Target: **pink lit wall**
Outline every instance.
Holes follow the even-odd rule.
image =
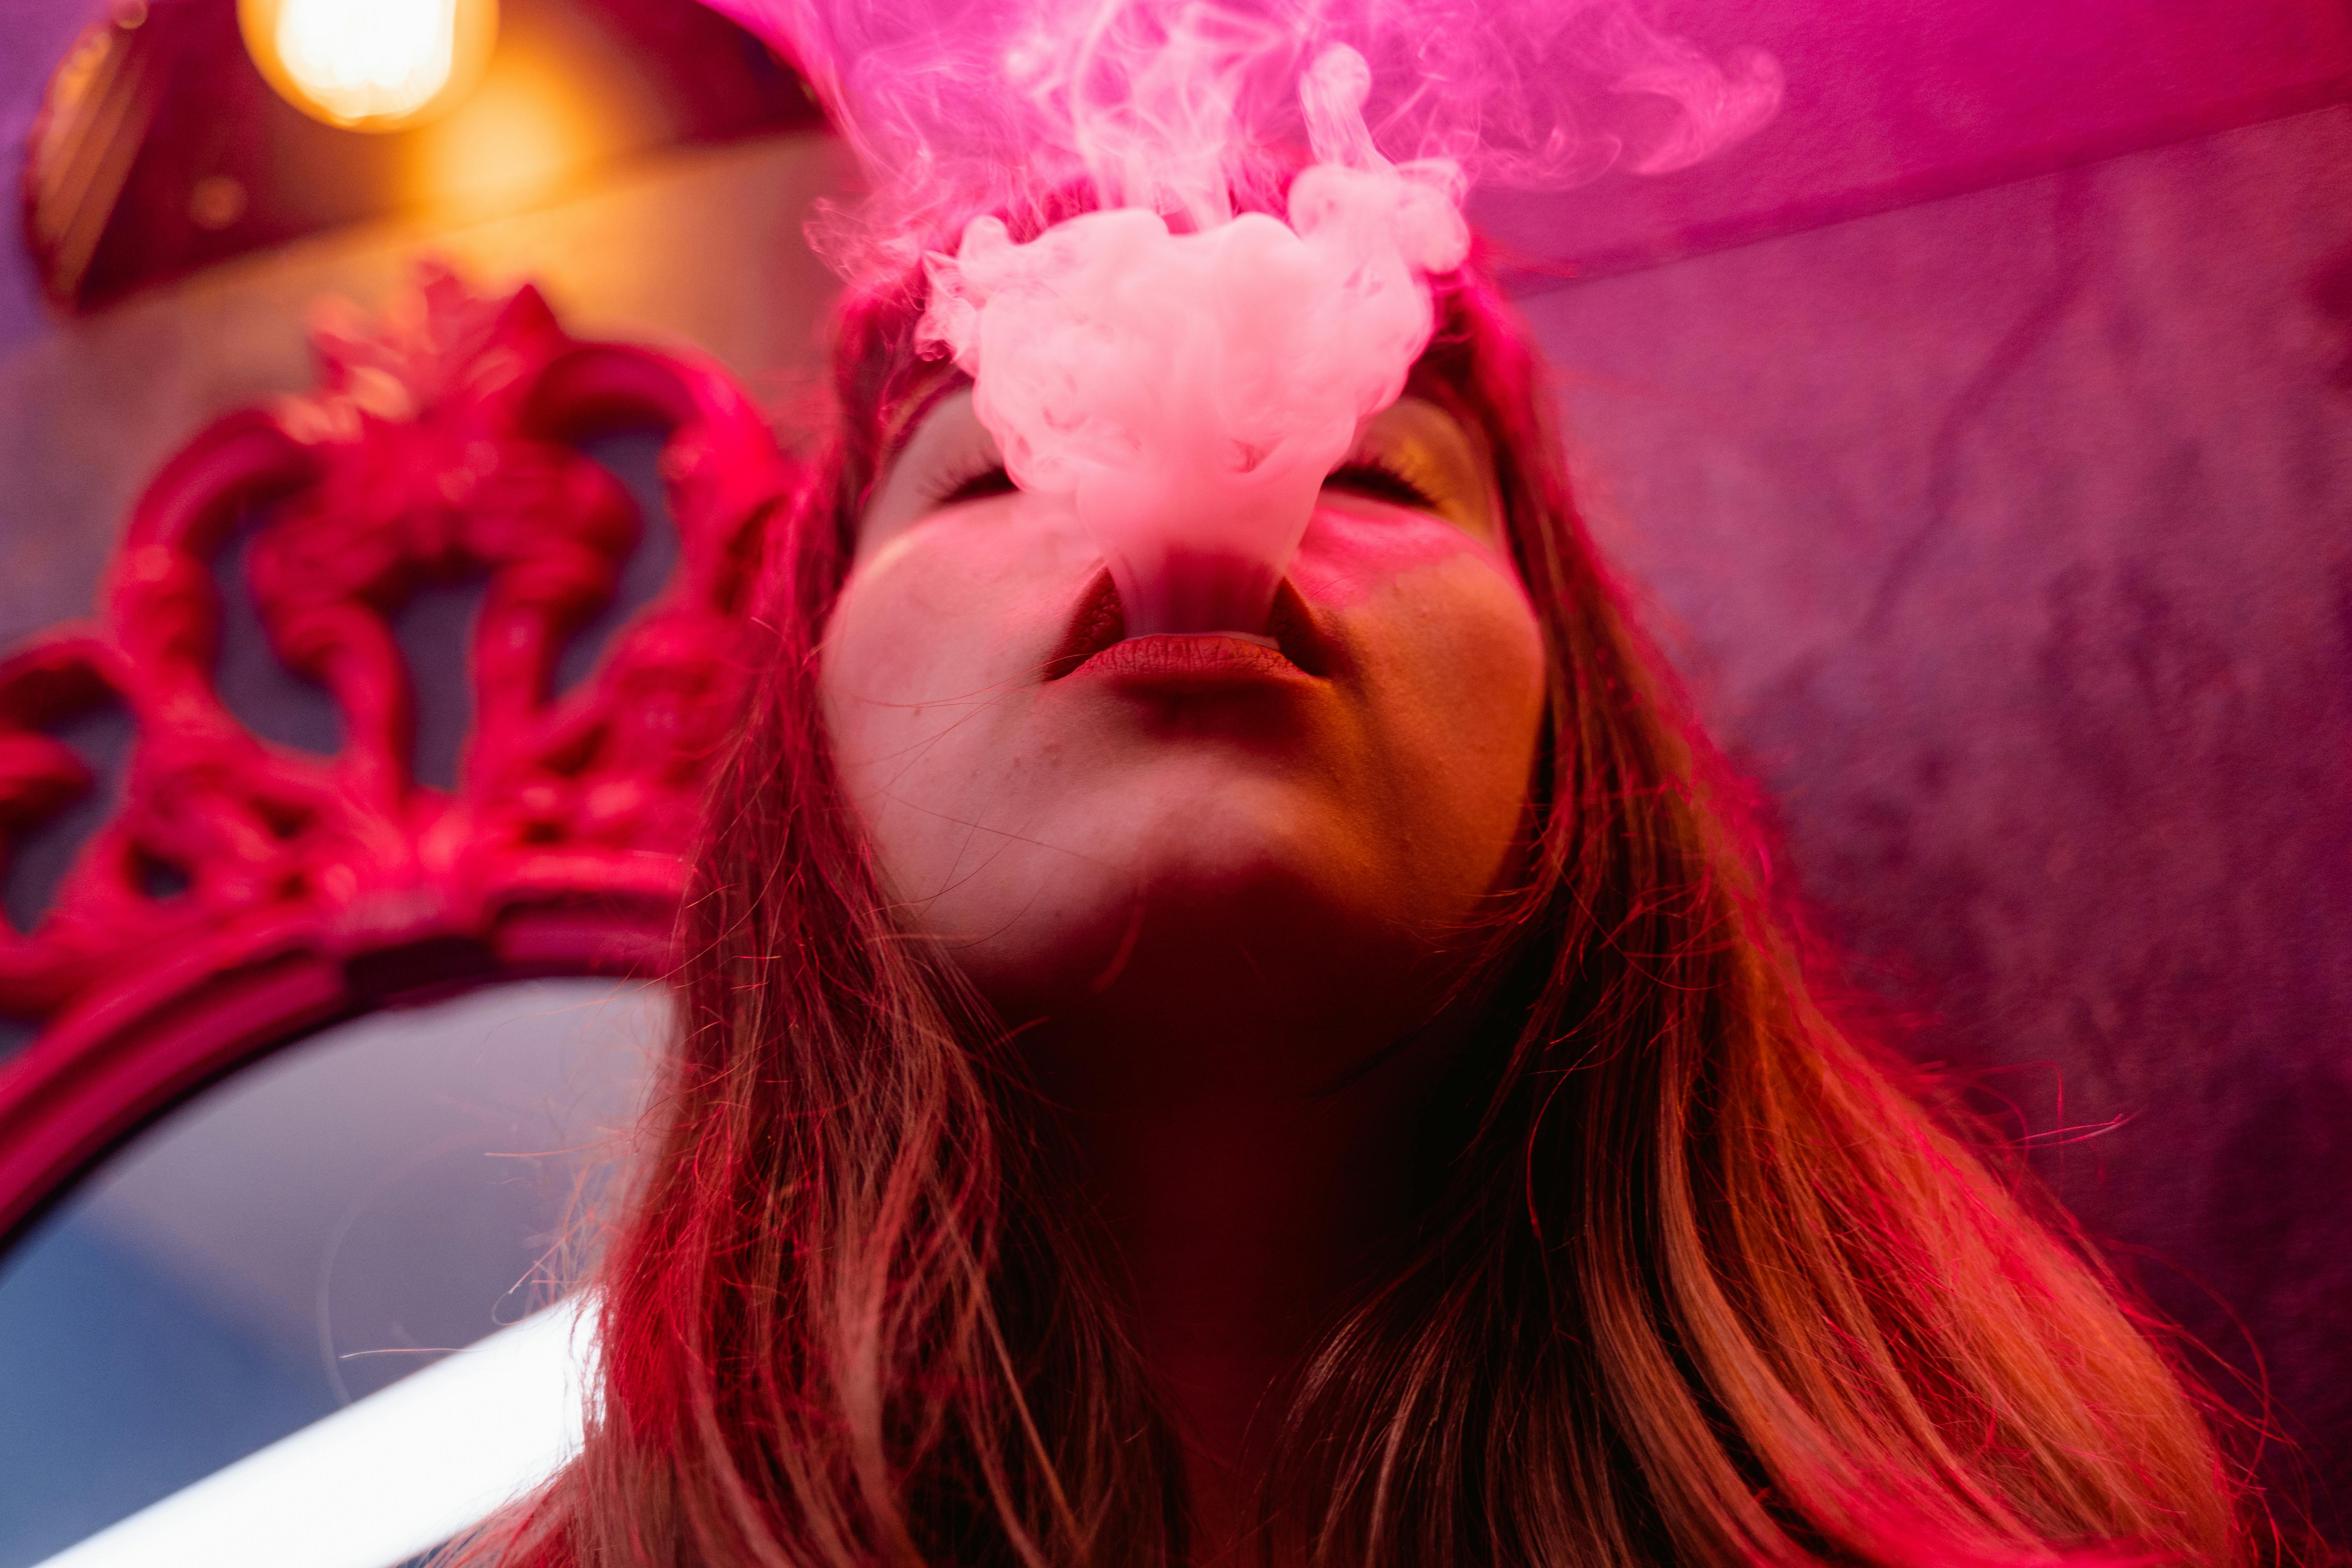
[[[1874,990],[1929,1017],[1918,1050],[1985,1078],[2038,1141],[2034,1163],[2158,1300],[2251,1379],[2264,1361],[2282,1427],[2305,1444],[2322,1504],[2352,1497],[2352,109],[2330,107],[1532,297],[1525,304],[1551,353],[1595,521],[1640,576],[1721,735],[1772,796],[1796,877]]]
[[[1491,204],[1487,226],[1538,269],[1588,277],[2039,174],[2057,168],[2342,101],[2352,80],[2352,11],[2332,0],[1682,0],[1662,9],[1670,24],[1712,55],[1747,45],[1768,49],[1781,65],[1787,91],[1779,118],[1750,142],[1682,173],[1656,180],[1614,173],[1591,186],[1540,198]]]

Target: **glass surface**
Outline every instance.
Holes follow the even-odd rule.
[[[502,984],[424,1007],[374,1014],[302,1040],[195,1098],[111,1156],[0,1261],[0,1568],[22,1568],[557,1300],[583,1272],[594,1216],[607,1206],[668,1011],[666,993],[636,983],[565,979]]]

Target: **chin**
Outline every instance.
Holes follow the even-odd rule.
[[[1094,823],[1092,851],[1080,858],[1037,852],[1000,867],[992,888],[974,879],[952,923],[973,937],[947,939],[949,950],[1009,1024],[1083,1020],[1129,1035],[1256,1035],[1269,1028],[1362,1027],[1367,1009],[1383,1019],[1409,1015],[1432,942],[1415,937],[1435,911],[1416,909],[1403,871],[1360,837],[1364,825],[1333,805],[1264,781],[1226,778],[1214,789],[1160,797],[1158,810],[1132,802],[1126,821]]]

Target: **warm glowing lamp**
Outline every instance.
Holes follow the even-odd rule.
[[[313,118],[339,127],[373,132],[404,129],[454,107],[474,85],[488,58],[497,29],[497,0],[238,0],[239,25],[247,48],[264,76],[283,98]]]

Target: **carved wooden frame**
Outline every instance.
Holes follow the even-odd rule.
[[[488,299],[429,267],[415,291],[373,323],[347,310],[322,315],[311,333],[321,373],[316,393],[219,420],[169,460],[135,506],[89,622],[52,628],[0,661],[0,854],[97,783],[47,727],[100,703],[120,702],[136,730],[118,805],[80,849],[36,930],[0,931],[0,1011],[40,1023],[39,1037],[0,1068],[0,1242],[11,1237],[105,1152],[186,1096],[278,1045],[340,1017],[491,978],[553,973],[655,973],[664,963],[703,775],[731,726],[742,687],[737,637],[758,527],[798,480],[754,406],[722,369],[698,357],[569,338],[534,289]],[[226,707],[213,679],[220,606],[212,557],[262,507],[244,558],[252,597],[278,658],[326,688],[343,719],[341,751],[323,758],[259,739]],[[418,784],[408,763],[415,692],[388,616],[421,583],[488,574],[469,658],[474,715],[454,793]],[[660,465],[680,558],[663,592],[614,635],[587,679],[551,696],[554,664],[569,634],[608,605],[639,521],[613,476],[564,443],[602,429],[650,424],[668,430]]]

